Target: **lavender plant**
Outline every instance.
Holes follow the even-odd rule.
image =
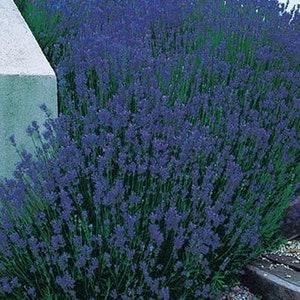
[[[31,2],[49,16],[60,16],[56,31],[62,33],[50,55],[58,76],[62,115],[57,119],[46,122],[44,132],[34,121],[27,131],[37,143],[35,156],[24,151],[13,180],[6,180],[0,187],[2,204],[0,222],[0,296],[24,299],[218,299],[226,287],[247,263],[269,248],[275,247],[282,240],[277,236],[284,209],[299,189],[300,70],[299,57],[299,12],[291,23],[285,13],[280,17],[276,1],[167,1],[79,1],[63,1]]]

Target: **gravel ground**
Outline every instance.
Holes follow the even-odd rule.
[[[221,300],[261,300],[262,298],[255,295],[251,293],[247,287],[240,285],[236,285],[238,286],[233,287],[229,293],[223,296]]]
[[[296,240],[291,240],[286,243],[286,244],[281,246],[278,250],[271,252],[273,254],[277,254],[280,256],[287,256],[294,257],[300,261],[300,241]]]
[[[262,297],[252,294],[247,287],[240,285],[236,285],[238,286],[233,287],[230,292],[223,296],[224,297],[220,300],[262,300]],[[286,243],[286,244],[281,246],[278,250],[270,252],[273,254],[277,254],[280,256],[286,256],[295,257],[296,261],[300,261],[300,241],[298,240],[291,240]]]

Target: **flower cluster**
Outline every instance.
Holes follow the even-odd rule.
[[[59,36],[48,52],[57,72],[62,113],[59,118],[46,122],[43,133],[35,121],[27,130],[28,134],[38,138],[35,156],[24,151],[13,178],[0,185],[1,210],[0,221],[0,296],[28,299],[218,299],[225,287],[245,264],[279,242],[276,236],[284,210],[299,187],[296,179],[299,175],[300,115],[299,13],[291,23],[285,14],[280,15],[275,1],[168,1],[155,0],[65,1],[30,1],[48,16],[60,19],[53,36]]]

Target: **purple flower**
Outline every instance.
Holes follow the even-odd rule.
[[[9,237],[11,242],[21,248],[25,248],[27,243],[26,242],[25,240],[21,239],[18,233],[15,232],[11,234],[10,235]]]
[[[53,235],[51,239],[51,248],[55,251],[56,251],[60,248],[65,246],[65,241],[63,235],[59,234],[61,235]]]
[[[84,267],[86,265],[87,261],[86,257],[84,255],[80,255],[76,262],[75,263],[76,266],[80,268]]]
[[[9,280],[6,276],[5,278],[1,278],[1,289],[4,293],[11,294],[13,291],[11,286],[9,282]]]
[[[82,238],[81,236],[77,236],[77,235],[73,237],[73,242],[76,249],[81,248],[82,244]]]
[[[58,257],[58,263],[59,267],[62,271],[66,271],[68,267],[68,261],[70,257],[70,254],[64,252],[63,254]]]
[[[35,297],[36,295],[36,289],[34,287],[30,287],[27,291],[28,296],[30,296]]]
[[[59,285],[65,292],[70,289],[72,289],[74,288],[75,280],[69,275],[71,274],[66,273],[63,277],[59,276],[57,276],[55,281],[57,285]]]
[[[152,239],[157,245],[158,246],[160,246],[164,240],[164,237],[160,230],[159,226],[156,224],[150,224],[149,227],[149,232]]]

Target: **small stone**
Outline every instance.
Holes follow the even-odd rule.
[[[240,290],[240,287],[238,286],[234,286],[236,287],[233,287],[232,291],[233,289],[233,292],[236,292]]]

